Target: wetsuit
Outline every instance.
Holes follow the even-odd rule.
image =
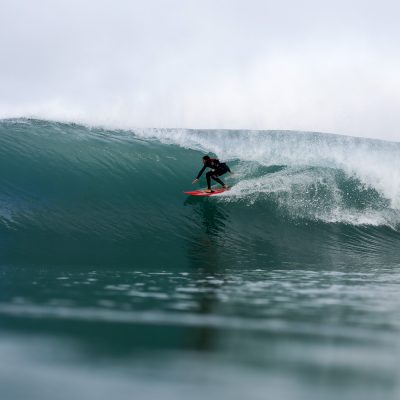
[[[210,168],[214,171],[210,171],[206,173],[206,177],[207,181],[208,189],[211,189],[211,178],[223,186],[225,186],[225,184],[217,177],[226,173],[227,172],[231,172],[228,166],[224,163],[222,163],[217,159],[210,158],[206,162],[203,167],[198,174],[196,178],[197,179],[199,179],[205,170],[206,168]]]

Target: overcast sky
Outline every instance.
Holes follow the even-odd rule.
[[[156,127],[285,129],[328,132],[400,141],[400,6],[398,1],[383,1],[219,0],[112,0],[0,0],[0,117],[30,116],[124,127]]]

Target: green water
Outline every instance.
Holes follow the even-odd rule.
[[[179,272],[106,269],[39,269],[3,267],[1,271],[2,282],[1,303],[1,360],[0,385],[3,398],[57,399],[78,398],[158,398],[202,397],[221,398],[356,399],[375,398],[396,399],[399,393],[399,291],[400,275],[394,266],[378,270],[367,266],[355,272],[351,265],[332,270],[288,266],[284,269],[267,268],[263,270],[223,270],[211,265],[207,268]]]

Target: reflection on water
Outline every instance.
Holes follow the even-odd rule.
[[[165,398],[181,398],[188,388],[194,391],[191,399],[206,395],[211,398],[261,398],[267,391],[277,397],[300,399],[340,398],[371,399],[377,398],[394,399],[399,388],[398,357],[400,322],[398,318],[400,273],[395,266],[381,270],[369,270],[364,272],[318,271],[311,269],[220,271],[214,263],[199,265],[200,256],[188,272],[101,271],[30,271],[34,291],[26,281],[10,289],[14,282],[22,281],[19,275],[29,271],[2,267],[1,316],[1,346],[0,391],[2,395],[30,391],[32,399],[54,399],[45,389],[49,379],[65,389],[71,384],[71,391],[58,392],[58,399],[70,398],[72,393],[82,399],[93,384],[103,389],[98,398],[106,398],[110,388],[114,388],[116,398],[127,398],[124,390],[141,390],[144,396],[160,395],[166,390]],[[17,372],[26,376],[24,390],[10,376]]]
[[[193,273],[199,274],[196,287],[199,294],[197,301],[198,305],[197,314],[204,315],[212,315],[218,306],[217,290],[216,282],[220,285],[224,282],[224,278],[219,269],[221,264],[221,260],[224,256],[224,248],[223,244],[226,226],[225,222],[228,217],[228,212],[211,199],[200,199],[190,198],[185,202],[186,206],[190,204],[193,210],[194,217],[198,220],[201,225],[202,229],[197,231],[189,238],[188,259]],[[208,326],[204,326],[192,330],[189,334],[191,342],[196,350],[210,350],[216,339],[217,331]],[[215,274],[219,274],[219,280],[209,278]]]

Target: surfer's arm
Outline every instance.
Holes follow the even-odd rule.
[[[202,169],[200,171],[195,179],[196,180],[198,180],[201,176],[207,167],[205,164]]]

